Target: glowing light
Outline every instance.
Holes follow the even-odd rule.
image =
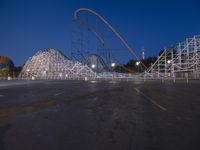
[[[140,62],[138,61],[137,60],[136,65],[139,66]]]
[[[94,69],[96,66],[93,64],[90,66]]]
[[[117,64],[113,63],[112,62],[111,67],[115,67],[115,65]]]
[[[168,60],[167,63],[170,64],[171,62],[171,60]]]

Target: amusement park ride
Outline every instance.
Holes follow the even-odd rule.
[[[200,36],[195,36],[192,38],[187,38],[185,42],[179,43],[168,49],[165,49],[163,53],[158,57],[157,61],[148,68],[146,66],[131,47],[127,43],[125,40],[109,22],[96,12],[87,8],[81,8],[76,10],[74,14],[74,18],[75,26],[77,27],[73,34],[72,39],[72,53],[71,51],[72,60],[63,55],[59,50],[53,49],[49,49],[40,51],[34,56],[30,58],[26,63],[20,75],[21,78],[44,79],[73,79],[82,78],[86,79],[103,78],[136,78],[140,77],[151,78],[170,78],[181,77],[200,78]],[[87,16],[91,17],[95,17],[96,22],[100,20],[106,29],[110,31],[112,35],[120,41],[127,50],[122,52],[123,53],[128,51],[136,60],[136,66],[142,65],[145,70],[144,72],[139,74],[133,73],[120,73],[114,72],[113,68],[121,64],[120,59],[121,55],[117,57],[110,45],[108,43],[104,34],[106,33],[97,28],[97,24],[93,23],[87,18],[83,16]],[[89,42],[86,36],[88,33],[92,33],[93,37],[93,45],[98,46],[97,51],[93,50],[96,48],[89,48]],[[142,49],[142,59],[144,59],[144,49]],[[94,39],[99,43],[95,45]]]
[[[168,49],[165,49],[163,53],[160,55],[155,63],[151,65],[151,67],[147,69],[147,73],[150,77],[155,78],[159,78],[163,77],[168,78],[175,78],[179,77],[182,78],[186,77],[195,78],[200,78],[200,36],[195,36],[192,38],[188,38],[184,41],[180,43],[175,44],[175,45]]]

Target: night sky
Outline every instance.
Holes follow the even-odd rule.
[[[164,1],[162,0],[158,1],[154,0],[0,0],[0,55],[4,55],[10,57],[16,65],[23,65],[27,59],[33,55],[39,50],[51,47],[59,49],[67,55],[69,55],[71,51],[71,37],[73,13],[77,9],[81,7],[89,8],[98,12],[114,26],[126,40],[138,55],[142,47],[144,47],[148,55],[155,55],[162,49],[176,43],[184,40],[185,38],[200,34],[200,0],[168,0]]]

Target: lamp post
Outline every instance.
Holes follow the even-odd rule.
[[[28,80],[30,69],[25,70],[27,71],[27,77],[26,77]]]
[[[92,64],[91,67],[93,69],[95,69],[96,65],[95,67],[95,64]]]
[[[139,69],[140,61],[138,61],[137,60],[136,65],[138,69],[138,73],[139,71]]]
[[[112,72],[113,70],[116,65],[115,63],[111,63],[111,64]]]
[[[116,64],[115,63],[111,63],[111,67],[114,68]]]

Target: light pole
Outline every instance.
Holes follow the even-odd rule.
[[[111,63],[111,67],[115,67],[116,64],[115,63]]]
[[[111,64],[112,72],[113,70],[116,65],[115,63],[111,63]]]
[[[139,69],[140,61],[138,61],[137,60],[136,65],[138,67],[138,71],[139,73]]]
[[[95,64],[92,64],[91,67],[93,69],[95,69],[96,65],[95,67]]]
[[[29,76],[30,69],[25,70],[27,71],[27,80]]]

